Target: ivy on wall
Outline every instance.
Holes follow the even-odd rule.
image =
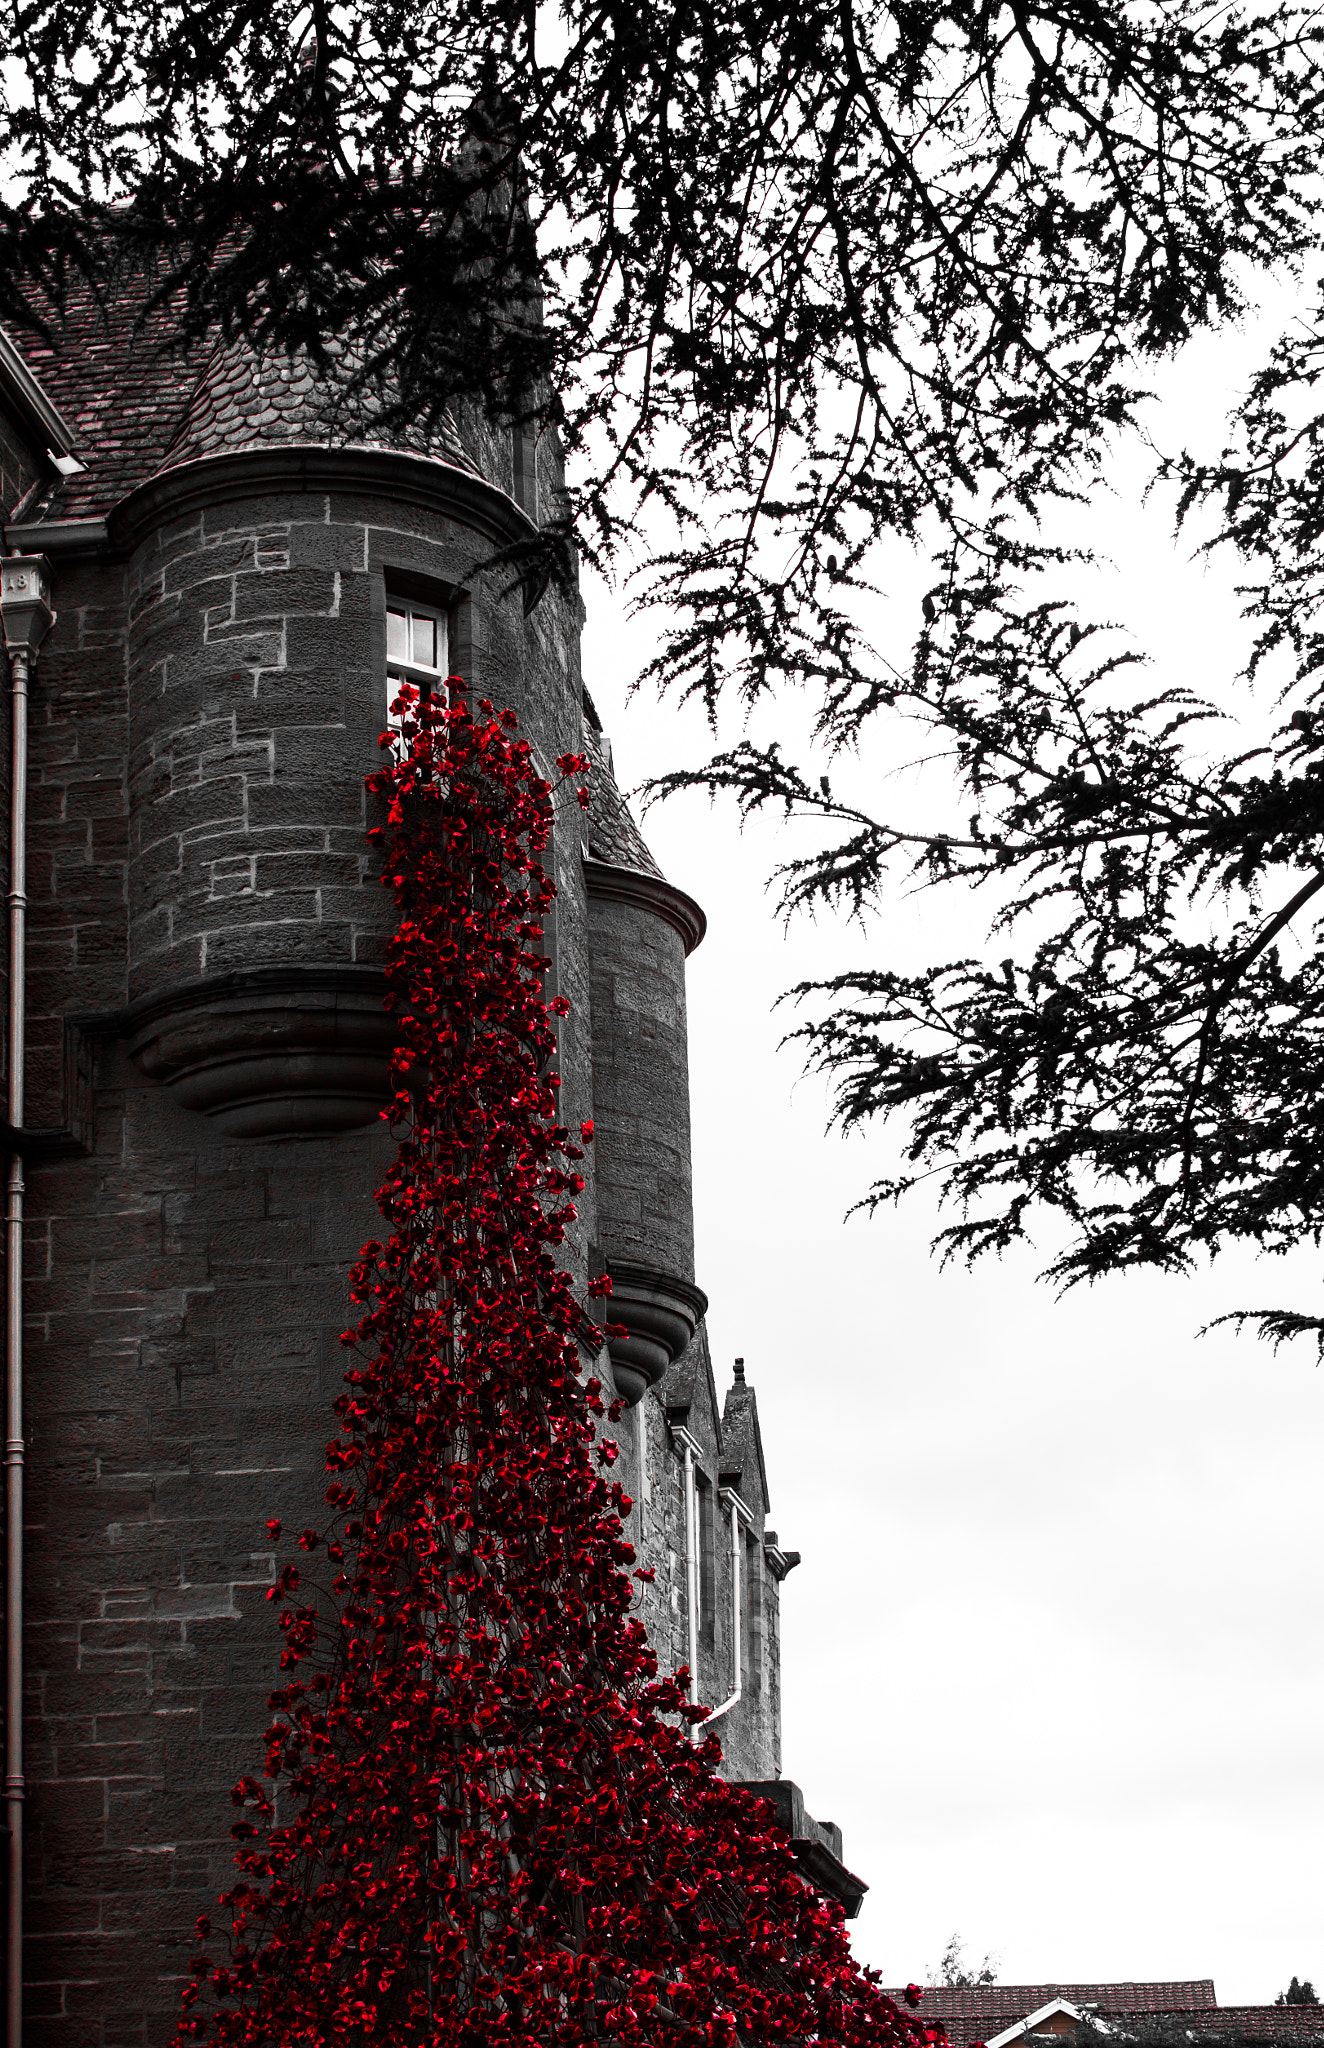
[[[556,789],[538,774],[512,714],[453,695],[433,705],[404,690],[389,762],[368,784],[389,803],[388,826],[374,830],[399,912],[386,975],[399,1035],[390,1115],[399,1153],[377,1194],[388,1235],[365,1246],[351,1276],[360,1322],[342,1338],[353,1359],[328,1452],[327,1526],[305,1531],[270,1591],[284,1641],[263,1777],[245,1776],[233,1789],[239,1880],[221,1900],[229,1923],[217,1941],[205,1915],[177,2039],[267,2048],[482,2048],[502,2042],[725,2048],[741,2043],[921,2044],[941,2037],[890,2002],[851,1959],[840,1913],[805,1885],[767,1806],[721,1781],[716,1739],[693,1743],[685,1672],[662,1678],[633,1608],[632,1553],[620,1530],[631,1503],[610,1474],[617,1448],[597,1430],[619,1414],[581,1363],[601,1346],[558,1263],[592,1126],[573,1136],[558,1120],[551,1005],[543,997],[542,923],[555,891],[542,866],[557,790],[575,788],[586,761],[562,756]],[[306,1577],[324,1559],[334,1575],[315,1590]]]

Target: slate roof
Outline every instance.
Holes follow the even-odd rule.
[[[988,2040],[1054,2000],[1062,1999],[1077,2007],[1094,2007],[1101,2016],[1130,2014],[1217,2015],[1230,2010],[1217,2008],[1213,1980],[1183,1980],[1153,1983],[1006,1985],[925,1988],[918,2016],[923,2020],[941,2020],[953,2048],[968,2048],[968,2044]],[[901,2004],[905,1994],[898,1988],[885,1994]]]
[[[685,1352],[671,1364],[657,1388],[657,1395],[666,1410],[690,1410],[695,1404],[701,1385],[706,1387],[714,1434],[714,1448],[720,1465],[723,1449],[722,1416],[717,1396],[706,1324],[701,1323]]]
[[[584,750],[590,759],[588,831],[589,855],[607,864],[644,872],[664,880],[662,872],[648,847],[615,781],[606,740],[589,716],[584,717]]]
[[[170,459],[177,461],[285,441],[387,445],[474,468],[461,445],[453,422],[447,417],[434,435],[410,426],[380,429],[380,402],[364,391],[348,394],[355,364],[347,351],[333,350],[343,364],[343,375],[317,375],[305,360],[284,358],[262,360],[244,345],[214,348],[192,394]]]
[[[476,467],[448,416],[431,435],[418,428],[380,427],[381,402],[365,392],[347,396],[345,374],[317,375],[304,359],[260,358],[246,343],[211,341],[181,347],[168,309],[141,319],[147,283],[138,291],[103,302],[85,286],[71,285],[65,307],[49,314],[51,338],[18,332],[11,341],[76,431],[75,453],[86,466],[83,474],[56,481],[22,517],[71,518],[104,516],[132,489],[168,468],[202,457],[282,444],[382,446],[424,454],[473,471]],[[354,366],[345,354],[344,372]]]

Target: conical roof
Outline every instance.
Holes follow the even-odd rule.
[[[608,744],[586,698],[584,729],[585,750],[592,766],[589,781],[588,845],[590,857],[609,865],[629,869],[665,879],[616,783]]]
[[[481,474],[450,415],[433,430],[382,421],[391,394],[355,384],[353,359],[345,349],[327,370],[316,370],[305,357],[263,356],[244,341],[207,340],[184,345],[168,306],[144,315],[147,280],[138,294],[127,290],[109,301],[74,283],[63,307],[50,310],[48,335],[15,334],[14,346],[76,432],[75,452],[83,469],[46,486],[20,513],[24,520],[105,516],[127,493],[172,468],[201,458],[281,445],[378,447],[409,451]]]

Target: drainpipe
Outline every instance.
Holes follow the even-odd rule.
[[[721,1496],[729,1513],[731,1532],[732,1638],[733,1654],[732,1690],[728,1698],[709,1712],[703,1727],[731,1711],[741,1700],[743,1677],[742,1578],[743,1523],[749,1512],[734,1489],[723,1488]]]
[[[22,1383],[23,1298],[22,1293],[24,1176],[19,1139],[24,1117],[25,1016],[26,832],[28,744],[28,689],[38,650],[52,623],[50,565],[45,557],[14,554],[0,562],[0,615],[10,667],[12,718],[8,964],[9,984],[7,1121],[9,1146],[5,1234],[6,1345],[4,1399],[5,1634],[5,1750],[4,1795],[7,1848],[5,2048],[21,2048],[23,1969],[23,1807],[24,1797],[22,1620],[23,1616],[23,1495],[24,1457]]]
[[[695,1459],[699,1446],[684,1427],[675,1427],[672,1438],[684,1454],[684,1489],[689,1681],[690,1705],[699,1705],[698,1681],[699,1573],[697,1500],[695,1478]],[[691,1725],[691,1740],[698,1743],[700,1723]]]

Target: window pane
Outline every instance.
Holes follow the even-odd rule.
[[[415,614],[412,619],[413,633],[413,660],[420,665],[432,667],[437,666],[436,651],[436,621],[431,617]]]
[[[388,632],[387,651],[389,660],[409,660],[408,617],[406,612],[388,609],[387,618]]]

